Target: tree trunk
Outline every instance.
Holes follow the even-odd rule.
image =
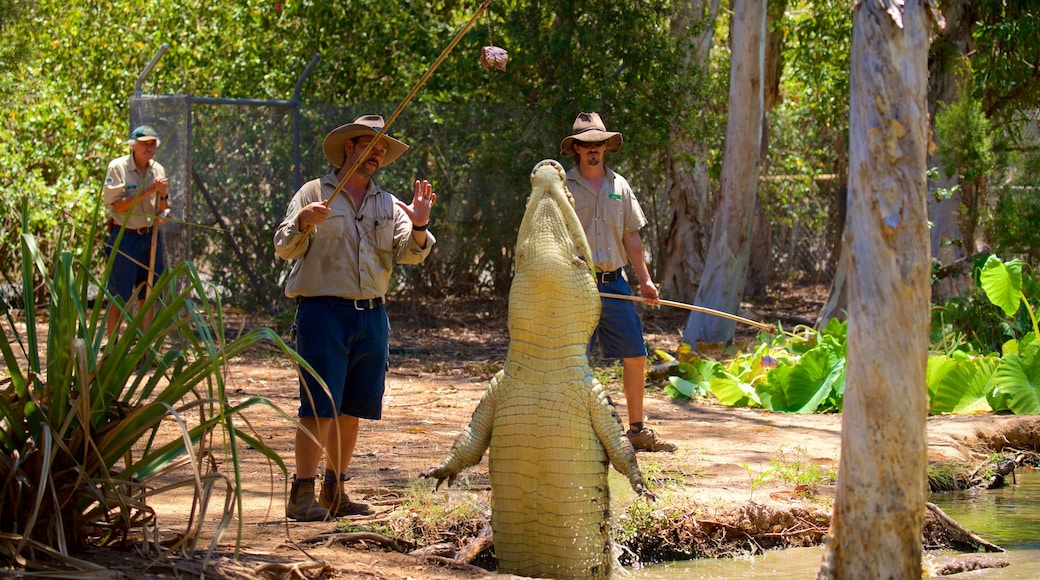
[[[927,109],[927,53],[931,20],[925,0],[885,0],[855,4],[851,62],[849,208],[846,240],[850,250],[848,270],[849,314],[846,381],[840,467],[832,524],[819,578],[921,578],[922,530],[926,499],[927,403],[925,376],[928,349],[930,261],[927,248],[927,189],[925,175],[928,138]]]
[[[721,202],[712,231],[712,237],[702,282],[697,293],[695,304],[734,314],[738,312],[746,281],[752,222],[756,198],[763,116],[763,75],[765,42],[766,0],[736,0],[733,5],[732,29],[732,54],[727,131],[720,187]],[[694,346],[702,342],[727,342],[732,340],[736,324],[731,320],[699,313],[691,313],[684,330],[683,341]]]
[[[825,328],[829,321],[834,318],[844,321],[847,317],[848,299],[848,289],[847,278],[849,258],[847,244],[841,243],[834,276],[828,298],[815,322],[814,327],[818,330]]]
[[[782,102],[782,96],[780,86],[784,61],[783,55],[784,37],[778,24],[784,16],[788,0],[774,0],[768,3],[767,12],[766,45],[763,76],[763,96],[764,110],[769,111]],[[773,272],[772,238],[774,234],[772,222],[759,205],[755,212],[753,231],[752,253],[749,264],[748,284],[745,293],[750,299],[760,301],[766,299]],[[761,163],[768,163],[769,139],[769,117],[765,114],[763,118],[761,149]],[[767,167],[763,164],[762,173],[767,173]]]
[[[934,130],[934,116],[940,103],[951,103],[957,101],[970,82],[970,55],[975,49],[974,35],[980,15],[973,0],[948,0],[943,2],[943,16],[947,24],[932,44],[929,68],[929,91],[928,98],[930,118]],[[959,220],[961,201],[961,192],[955,190],[948,199],[940,200],[929,196],[929,217],[933,224],[930,230],[931,256],[939,261],[942,266],[948,266],[963,259],[971,253],[965,246]],[[963,294],[971,285],[971,276],[942,278],[934,290],[937,298],[946,298]],[[941,177],[932,187],[951,189],[956,183],[956,178]],[[929,161],[929,167],[939,166],[938,160],[933,156]],[[940,167],[940,174],[945,175],[944,168]]]
[[[668,197],[672,215],[664,244],[667,251],[659,257],[661,264],[657,280],[662,294],[687,303],[694,300],[708,249],[708,233],[715,204],[712,194],[707,164],[707,144],[701,142],[677,141],[668,146]],[[702,31],[693,41],[695,49],[690,54],[695,61],[705,63],[709,61],[715,23],[721,0],[691,0],[672,24],[672,35],[683,36],[694,26],[703,24]]]

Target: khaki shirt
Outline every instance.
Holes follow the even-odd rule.
[[[648,223],[631,187],[625,178],[608,168],[599,192],[593,191],[591,185],[580,173],[576,166],[568,171],[566,184],[574,199],[575,210],[584,229],[592,251],[592,259],[597,271],[610,272],[623,267],[629,262],[622,240],[625,234],[639,230]]]
[[[108,208],[109,214],[117,225],[123,225],[133,230],[154,225],[157,212],[158,195],[153,195],[138,200],[127,212],[116,213],[112,205],[122,197],[130,198],[149,186],[157,178],[165,177],[165,170],[157,161],[151,160],[143,172],[138,169],[131,153],[110,162],[107,169],[104,187],[104,203]]]
[[[335,174],[331,173],[303,185],[290,202],[285,217],[276,230],[274,237],[275,254],[282,259],[295,260],[285,286],[285,295],[291,298],[302,296],[332,296],[347,299],[367,299],[384,297],[389,288],[393,264],[419,264],[427,257],[436,241],[432,233],[428,231],[425,249],[419,246],[412,235],[410,217],[395,204],[396,197],[371,182],[360,207],[356,211],[348,195],[339,195],[331,202],[329,218],[306,234],[301,232],[298,220],[300,210],[311,203],[328,199],[338,184]]]

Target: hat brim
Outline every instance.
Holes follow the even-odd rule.
[[[334,166],[338,168],[342,166],[345,158],[344,144],[347,140],[363,136],[376,136],[379,132],[369,126],[357,123],[351,123],[339,127],[330,132],[325,138],[323,145],[323,151],[327,160]],[[385,167],[394,161],[410,147],[408,145],[385,134],[381,137],[386,140],[387,148],[381,167]]]
[[[561,143],[561,154],[566,157],[574,156],[574,150],[573,145],[574,141],[591,142],[606,141],[606,152],[613,153],[618,152],[623,142],[622,134],[618,132],[603,131],[598,129],[591,129],[566,137]]]

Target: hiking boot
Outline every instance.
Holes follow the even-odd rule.
[[[314,490],[315,478],[298,478],[294,476],[289,499],[286,505],[286,517],[293,520],[302,522],[325,521],[330,519],[330,512],[316,501]]]
[[[319,500],[320,505],[327,509],[332,517],[340,517],[356,515],[372,515],[374,512],[367,503],[352,502],[344,490],[343,483],[346,479],[346,474],[337,477],[333,472],[326,470]]]
[[[626,434],[629,440],[635,449],[653,452],[662,451],[669,452],[673,452],[678,448],[674,444],[667,442],[660,438],[650,429],[644,427],[637,431],[628,430]]]

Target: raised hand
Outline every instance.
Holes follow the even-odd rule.
[[[429,223],[429,218],[432,207],[436,199],[437,195],[432,189],[432,185],[429,181],[423,180],[415,180],[414,193],[412,203],[407,205],[402,202],[398,201],[397,205],[404,210],[415,226],[425,226]]]

